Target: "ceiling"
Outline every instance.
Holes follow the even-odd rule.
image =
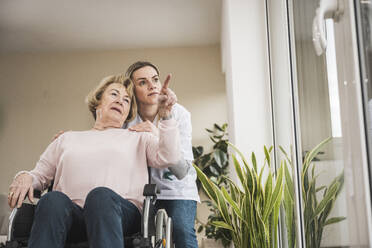
[[[190,46],[216,44],[220,42],[221,12],[221,0],[62,0],[0,0],[0,52],[61,51],[106,50],[128,49],[132,48]]]

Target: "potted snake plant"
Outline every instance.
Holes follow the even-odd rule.
[[[342,172],[333,179],[329,185],[317,185],[317,178],[319,175],[315,174],[316,163],[312,163],[317,160],[318,160],[317,155],[322,154],[321,150],[332,138],[327,138],[306,154],[303,160],[301,172],[302,203],[304,207],[304,224],[305,232],[306,248],[319,248],[321,244],[324,229],[326,226],[338,223],[346,219],[345,217],[329,217],[332,210],[335,204],[335,202],[343,187],[344,181],[344,172]],[[285,178],[283,206],[284,206],[285,220],[287,232],[288,247],[292,248],[296,247],[296,238],[295,231],[296,225],[294,205],[294,191],[292,177],[290,172],[293,168],[292,160],[289,157],[285,150],[281,147],[279,147],[286,158],[284,162]]]
[[[233,145],[228,143],[239,156],[232,155],[233,162],[239,182],[235,183],[231,179],[226,177],[228,182],[226,186],[219,187],[211,180],[195,165],[194,166],[202,186],[223,219],[212,222],[213,225],[226,230],[231,234],[233,245],[237,248],[253,247],[260,248],[266,248],[277,247],[278,242],[277,233],[280,206],[282,202],[284,169],[283,163],[276,172],[271,165],[271,156],[272,146],[268,149],[264,147],[265,158],[260,170],[257,164],[256,157],[253,152],[251,156],[251,163],[248,162],[240,151]]]

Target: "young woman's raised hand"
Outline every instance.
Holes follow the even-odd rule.
[[[170,89],[168,88],[171,75],[169,74],[164,82],[164,83],[160,91],[159,100],[159,117],[162,118],[166,117],[165,118],[170,116],[172,107],[177,101],[177,97],[175,93]]]

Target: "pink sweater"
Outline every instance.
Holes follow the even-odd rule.
[[[29,172],[34,176],[33,187],[42,190],[48,186],[54,177],[54,183],[53,190],[60,191],[64,193],[75,203],[83,207],[87,194],[93,189],[100,186],[108,187],[141,209],[143,202],[143,189],[148,180],[147,164],[159,168],[167,167],[178,162],[180,158],[180,153],[177,123],[174,119],[159,122],[160,139],[150,133],[140,132],[134,132],[122,129],[110,129],[103,131],[76,131],[66,132],[48,146],[33,170]]]

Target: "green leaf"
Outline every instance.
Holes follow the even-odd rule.
[[[316,192],[318,192],[324,189],[326,189],[326,186],[320,186],[322,187],[318,187],[316,190]]]
[[[280,192],[280,196],[277,199],[277,200],[274,205],[273,214],[273,223],[272,223],[274,228],[273,229],[274,247],[278,247],[277,243],[277,239],[276,237],[277,233],[277,229],[278,225],[277,224],[279,221],[279,216],[280,206],[282,199],[282,191],[283,193],[282,189]]]
[[[239,190],[237,188],[233,183],[229,182],[229,186],[231,197],[231,199],[239,205],[241,205],[240,203],[241,199]]]
[[[226,223],[222,221],[213,221],[212,224],[218,227],[226,229],[233,231],[234,231],[232,227]]]
[[[264,147],[264,151],[265,157],[269,167],[270,169],[271,164],[271,160],[270,155],[265,145]]]
[[[223,131],[227,131],[226,130],[228,126],[227,122],[226,124],[225,122],[222,126]]]
[[[220,131],[224,131],[223,130],[219,125],[215,123],[214,125],[214,129],[215,128]]]
[[[233,161],[235,168],[235,170],[241,183],[244,185],[242,186],[247,186],[245,185],[244,184],[245,181],[244,176],[242,170],[242,169],[234,154],[232,154]]]
[[[270,170],[265,184],[265,195],[264,200],[265,198],[265,202],[264,206],[266,207],[270,202],[270,199],[272,195],[272,174]]]
[[[205,191],[211,200],[217,203],[218,201],[216,194],[212,185],[214,185],[198,167],[194,164],[193,165],[197,173],[197,175],[202,184],[203,187]]]
[[[245,180],[245,184],[243,185],[246,185],[245,189],[246,191],[250,191],[252,195],[255,194],[256,189],[257,185],[257,179],[255,175],[254,171],[252,171],[247,165],[246,167]]]
[[[283,147],[279,145],[279,148],[283,154],[284,154],[288,161],[290,160],[287,153]]]
[[[258,222],[258,223],[261,228],[262,233],[263,237],[263,239],[261,245],[265,245],[268,246],[270,234],[268,228],[265,224],[265,221],[264,221],[262,216],[261,216],[260,212],[257,212]]]
[[[210,154],[204,154],[206,155],[202,155],[196,162],[195,160],[195,164],[200,168],[203,169],[207,167],[211,160],[211,158]]]
[[[257,164],[256,157],[254,152],[252,152],[251,158],[253,167],[256,173],[257,173]]]
[[[204,150],[205,149],[201,146],[196,146],[198,147],[192,147],[192,151],[193,151],[194,158],[198,158],[199,157],[203,154]]]
[[[346,217],[332,217],[334,218],[329,218],[324,224],[324,226],[329,225],[340,222],[346,219]]]
[[[307,154],[305,157],[304,165],[303,169],[303,173],[304,175],[307,171],[308,167],[309,167],[311,162],[318,154],[323,147],[324,146],[333,138],[331,137],[328,138],[324,140],[313,149],[309,152]]]
[[[213,138],[218,139],[218,140],[222,138],[224,135],[224,134],[220,135],[214,135]]]
[[[266,206],[265,206],[263,218],[264,222],[266,222],[269,216],[273,210],[275,204],[278,199],[281,200],[281,194],[283,186],[283,166],[281,166],[279,170],[279,172],[278,176],[276,180],[276,184],[272,195],[270,201],[270,203]]]
[[[231,220],[229,214],[228,208],[226,203],[226,199],[224,198],[222,193],[220,189],[215,185],[213,185],[217,198],[218,205],[220,212],[221,215],[224,219],[227,224],[231,225]]]
[[[214,139],[214,138],[210,136],[209,138],[214,142],[212,143],[217,143],[219,142]]]
[[[287,231],[288,247],[290,248],[294,248],[294,244],[295,236],[291,234],[295,231],[292,230],[296,228],[295,227],[293,220],[294,220],[294,208],[293,195],[289,192],[288,187],[285,187],[284,190],[284,196],[283,203],[285,211],[285,222]]]
[[[289,208],[291,206],[293,208],[294,201],[293,197],[294,197],[292,193],[290,192],[289,191],[288,187],[284,187],[284,201],[283,203],[285,208]]]
[[[262,179],[264,170],[265,168],[265,163],[264,166],[261,167],[260,173],[258,177],[258,183],[261,184]]]
[[[221,168],[226,164],[228,160],[227,156],[228,155],[219,149],[216,149],[213,153],[213,157],[215,160],[218,166]]]
[[[291,174],[290,174],[286,161],[281,162],[284,164],[285,179],[285,183],[288,188],[288,191],[292,194],[290,195],[294,195],[294,188]]]
[[[235,214],[244,222],[246,222],[246,221],[243,216],[241,212],[241,211],[236,203],[230,196],[228,192],[226,191],[225,187],[222,187],[221,190],[223,194],[224,197],[231,206],[233,209]]]
[[[213,176],[217,177],[221,174],[219,170],[218,171],[219,167],[215,164],[211,164],[208,168],[212,174]]]
[[[334,198],[339,188],[340,184],[337,182],[336,184],[332,185],[328,192],[326,193],[325,197],[324,197],[316,208],[313,215],[311,216],[311,220],[313,219],[321,213],[329,202]]]

